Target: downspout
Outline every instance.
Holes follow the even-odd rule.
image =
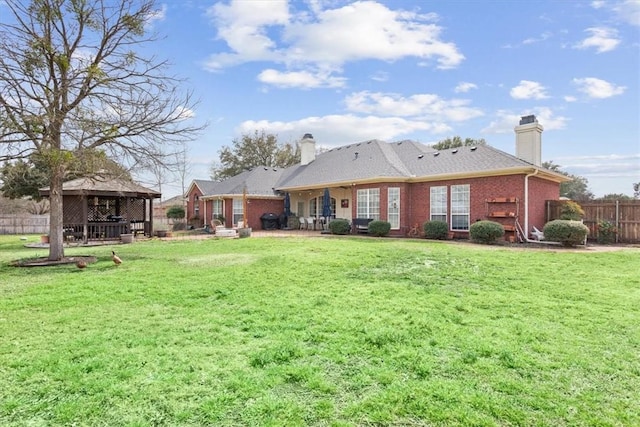
[[[529,177],[537,175],[540,169],[535,169],[533,173],[528,174],[525,176],[524,187],[525,198],[524,205],[525,210],[524,215],[524,231],[525,235],[524,240],[528,242],[532,241],[528,238],[529,228],[529,184]]]

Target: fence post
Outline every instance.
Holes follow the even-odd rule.
[[[615,211],[616,225],[615,224],[616,229],[615,238],[615,242],[618,243],[619,241],[619,230],[620,232],[619,223],[619,201],[620,200],[616,199],[615,207]]]

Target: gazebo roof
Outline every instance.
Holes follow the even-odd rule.
[[[161,198],[161,193],[151,189],[142,186],[131,181],[103,176],[94,176],[74,179],[63,183],[63,196],[70,195],[103,196],[129,197],[144,198]],[[41,196],[46,197],[50,196],[50,187],[38,189]]]

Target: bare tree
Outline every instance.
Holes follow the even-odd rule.
[[[51,232],[49,258],[53,260],[63,258],[62,184],[70,164],[78,162],[85,152],[94,153],[99,148],[110,158],[134,170],[160,164],[171,164],[174,149],[184,142],[193,139],[203,126],[190,124],[194,105],[191,93],[181,91],[181,80],[167,74],[167,61],[142,55],[140,48],[156,40],[156,36],[147,32],[146,27],[155,11],[154,0],[32,0],[27,6],[25,0],[4,0],[3,13],[0,19],[0,161],[24,158],[35,152],[49,164],[50,208]]]
[[[186,185],[188,177],[192,171],[191,164],[188,160],[189,151],[187,145],[183,144],[182,148],[178,153],[177,151],[175,159],[176,165],[176,170],[175,174],[180,181],[181,187],[181,191],[182,207],[186,209],[187,205],[185,196],[186,190]]]

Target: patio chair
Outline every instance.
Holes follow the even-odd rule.
[[[306,226],[307,228],[306,222],[304,217],[299,217],[299,230],[306,229]]]
[[[307,229],[311,229],[315,230],[315,222],[313,217],[307,217],[306,219],[308,226],[307,224]]]

